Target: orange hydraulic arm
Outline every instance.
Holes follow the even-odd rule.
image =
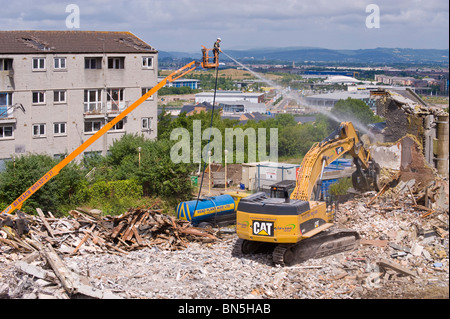
[[[43,186],[52,178],[59,174],[62,169],[79,155],[110,129],[146,100],[160,89],[165,86],[167,82],[172,82],[197,68],[200,64],[204,68],[213,68],[217,66],[216,64],[211,65],[201,62],[193,61],[183,67],[175,71],[165,78],[154,87],[123,111],[110,122],[106,123],[97,133],[92,136],[65,158],[43,176],[3,211],[1,214],[10,214],[17,209],[20,210],[24,202]],[[207,54],[203,51],[203,55]]]
[[[298,173],[296,187],[291,195],[291,199],[298,199],[307,201],[311,200],[312,194],[317,181],[323,171],[323,168],[327,166],[337,159],[348,152],[355,158],[359,159],[363,169],[368,169],[370,154],[362,145],[351,122],[342,122],[338,130],[334,132],[331,136],[320,143],[314,144],[303,159],[302,164]]]

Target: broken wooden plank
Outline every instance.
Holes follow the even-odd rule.
[[[50,244],[47,244],[45,248],[42,252],[55,273],[61,284],[68,294],[71,295],[75,292],[76,288],[75,284],[70,276],[70,270],[68,270],[63,262],[54,250]]]
[[[56,282],[57,278],[56,278],[55,274],[36,266],[26,263],[28,262],[22,261],[17,261],[15,264],[16,269],[33,276],[50,282]]]
[[[36,208],[36,212],[37,211],[40,218],[48,232],[51,237],[54,238],[55,236],[53,230],[46,219],[46,218],[43,212],[40,208]]]
[[[369,245],[379,247],[386,247],[388,244],[388,240],[375,240],[361,239],[360,242],[360,244],[365,245]]]
[[[217,237],[211,234],[202,232],[202,231],[192,228],[181,228],[183,229],[179,229],[179,232],[186,234],[203,237],[205,237],[216,240],[218,239]]]
[[[417,277],[416,273],[394,262],[392,262],[384,258],[382,258],[376,263],[380,266],[384,268],[390,268],[404,275],[413,276],[413,277]]]
[[[141,246],[143,245],[143,240],[139,234],[137,230],[136,226],[133,226],[132,228],[134,236],[136,239],[136,240],[140,247]]]
[[[83,238],[71,254],[72,255],[76,254],[77,252],[80,248],[87,240],[90,236],[90,235],[95,227],[96,227],[95,223],[94,225],[92,225],[90,229],[87,230],[85,236]]]

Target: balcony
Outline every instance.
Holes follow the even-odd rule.
[[[107,102],[107,113],[110,114],[118,114],[122,112],[122,111],[126,109],[127,105],[128,104],[123,101],[112,101]]]
[[[0,124],[13,124],[17,122],[16,118],[15,117],[14,112],[16,108],[21,108],[23,112],[24,111],[23,106],[20,104],[17,104],[13,105],[0,105]]]
[[[101,101],[97,102],[85,102],[84,105],[84,114],[87,115],[100,115],[104,113],[104,108]]]

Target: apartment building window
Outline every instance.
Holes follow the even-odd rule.
[[[124,89],[107,89],[107,110],[108,112],[119,111],[123,110],[125,108],[124,95]]]
[[[45,58],[33,58],[32,61],[32,69],[35,70],[45,70]]]
[[[124,121],[122,120],[120,121],[113,126],[110,130],[112,131],[123,130],[124,128]]]
[[[142,88],[141,96],[142,96],[152,89],[152,87],[144,87],[146,88]],[[151,96],[146,99],[148,100],[153,100],[153,95],[151,95]]]
[[[124,69],[124,57],[109,57],[108,60],[108,68],[111,69]]]
[[[66,130],[66,123],[64,122],[60,122],[62,123],[54,123],[53,128],[54,128],[53,132],[55,136],[63,136],[67,135]]]
[[[61,58],[62,57],[56,57],[58,58],[54,58],[54,69],[57,70],[65,70],[66,68],[66,59],[65,57]]]
[[[46,124],[33,124],[32,127],[32,133],[33,137],[45,137],[46,135]]]
[[[146,117],[141,119],[141,127],[142,131],[150,131],[152,128],[152,122],[153,118],[151,117]]]
[[[94,90],[85,90],[84,93],[84,111],[85,113],[92,112],[97,112],[97,113],[101,112],[102,98],[101,89],[96,89]]]
[[[12,138],[13,136],[13,126],[0,126],[0,139],[5,139]]]
[[[142,68],[147,69],[153,69],[153,57],[143,57],[142,60]]]
[[[0,59],[0,71],[12,70],[12,65],[13,59]]]
[[[54,103],[66,103],[66,91],[64,90],[58,90],[54,91]]]
[[[100,121],[85,121],[84,126],[84,132],[87,133],[92,133],[96,132],[100,130],[102,126],[102,122]]]
[[[0,118],[3,117],[8,117],[9,112],[12,112],[12,109],[8,110],[8,107],[11,106],[12,102],[12,93],[6,92],[0,92]]]
[[[85,69],[101,69],[102,67],[102,58],[100,57],[86,57],[85,60]]]
[[[35,104],[45,104],[45,91],[34,91],[36,92],[32,92],[32,103]]]

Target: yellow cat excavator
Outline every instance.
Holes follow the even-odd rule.
[[[236,229],[239,239],[236,245],[240,251],[245,254],[260,252],[273,248],[273,260],[275,264],[284,265],[289,265],[304,261],[308,259],[321,257],[353,249],[359,240],[359,235],[355,230],[341,229],[330,229],[334,224],[334,206],[318,201],[320,193],[320,185],[324,169],[335,160],[348,153],[353,156],[356,169],[352,177],[354,189],[365,191],[372,188],[377,189],[377,177],[379,169],[372,161],[368,150],[364,148],[351,122],[343,122],[332,134],[321,142],[314,145],[305,156],[299,171],[295,189],[289,197],[286,191],[285,198],[268,198],[265,193],[256,193],[240,200],[237,210],[237,218]]]

